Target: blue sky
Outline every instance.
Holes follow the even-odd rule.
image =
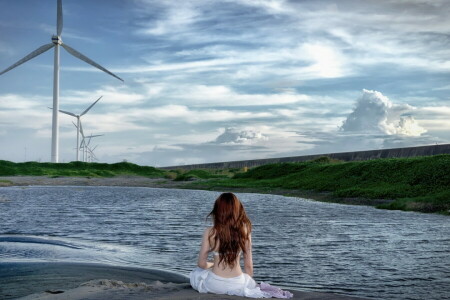
[[[75,58],[61,49],[60,109],[80,113],[99,97],[104,96],[82,120],[85,133],[105,134],[91,142],[101,162],[131,161],[139,164],[161,166],[384,148],[442,143],[450,143],[450,4],[448,0],[314,1],[260,0],[190,1],[114,0],[63,0],[64,20],[63,41],[124,79],[123,83]],[[51,50],[0,76],[0,159],[15,161],[33,160],[50,161],[52,88],[53,76],[53,54]],[[56,0],[0,0],[0,70],[4,69],[40,46],[49,42],[56,29]],[[70,116],[60,115],[60,162],[75,160],[76,131]]]

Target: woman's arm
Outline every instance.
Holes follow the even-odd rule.
[[[249,239],[246,244],[246,252],[244,255],[244,272],[252,277],[253,277],[253,269],[252,250],[252,244],[251,233],[249,236]]]
[[[198,267],[205,269],[211,268],[214,264],[212,262],[208,262],[207,260],[208,258],[208,254],[210,250],[209,237],[209,235],[211,228],[208,228],[204,230],[201,246],[198,259]]]

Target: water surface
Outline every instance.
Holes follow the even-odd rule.
[[[377,210],[372,207],[341,205],[273,195],[238,194],[253,223],[253,252],[256,280],[296,289],[346,294],[378,299],[450,299],[448,291],[450,284],[450,233],[449,218],[444,216],[396,211]],[[187,275],[196,263],[202,231],[210,223],[204,220],[219,193],[215,192],[171,189],[111,187],[9,187],[0,189],[0,262],[23,261],[47,261],[93,262],[124,266],[165,269]]]

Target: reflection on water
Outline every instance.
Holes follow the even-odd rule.
[[[380,299],[444,299],[447,295],[450,278],[450,235],[449,218],[443,216],[380,210],[369,207],[339,205],[271,195],[239,194],[253,223],[255,276],[257,281],[263,280],[282,286],[307,290],[341,293]],[[94,262],[152,268],[162,268],[186,274],[195,266],[202,231],[209,223],[204,220],[219,193],[215,192],[165,189],[106,187],[10,187],[0,189],[0,236],[0,262],[13,261],[65,261]]]

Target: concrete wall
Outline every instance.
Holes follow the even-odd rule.
[[[363,151],[349,152],[333,153],[288,157],[262,159],[239,161],[222,162],[198,164],[163,167],[160,169],[184,169],[188,170],[193,169],[214,169],[254,167],[272,163],[299,162],[312,160],[322,156],[328,156],[328,157],[344,161],[358,161],[382,158],[396,158],[405,157],[428,156],[440,154],[450,154],[450,144],[443,144],[441,145],[434,145],[414,147],[400,148],[387,149]]]

